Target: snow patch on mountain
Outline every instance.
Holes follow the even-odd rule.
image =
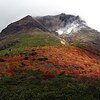
[[[57,31],[59,35],[65,34],[69,34],[74,33],[82,29],[83,28],[87,28],[87,25],[85,21],[83,20],[78,16],[75,20],[71,19],[70,20],[68,24],[66,24],[66,26],[57,30],[56,33]]]
[[[64,31],[60,29],[56,31],[59,35],[63,34]]]

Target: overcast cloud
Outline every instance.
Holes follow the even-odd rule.
[[[12,22],[16,21],[23,17],[27,15],[38,16],[49,15],[53,15],[62,13],[79,15],[87,22],[87,24],[93,28],[94,28],[100,31],[100,21],[99,23],[100,17],[100,12],[99,14],[100,6],[100,0],[0,0],[0,31],[4,28],[9,24]]]

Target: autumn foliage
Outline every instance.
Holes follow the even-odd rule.
[[[32,49],[28,49],[22,53],[20,54],[15,55],[7,57],[0,57],[1,61],[0,62],[0,73],[2,74],[13,75],[19,72],[21,73],[25,73],[30,69],[35,70],[39,70],[43,72],[48,73],[58,74],[62,73],[62,72],[67,75],[78,76],[86,76],[91,77],[100,78],[100,56],[98,56],[89,52],[73,46],[63,47],[65,46],[46,46],[42,47],[33,47]],[[49,77],[47,73],[47,76],[44,76],[44,78],[48,77],[51,78],[55,76],[50,76]],[[22,68],[19,70],[15,71],[16,68]],[[36,77],[31,77],[30,80],[35,78]]]

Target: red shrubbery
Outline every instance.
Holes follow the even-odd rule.
[[[22,55],[18,55],[10,57],[3,57],[4,60],[5,58],[5,62],[0,62],[0,69],[1,69],[2,69],[4,64],[8,66],[4,68],[12,69],[13,67],[16,68],[23,67],[25,69],[29,69],[38,70],[45,72],[51,72],[56,74],[60,74],[61,72],[65,72],[65,74],[76,75],[82,75],[82,74],[87,76],[100,77],[100,71],[98,67],[96,66],[100,66],[100,56],[95,55],[84,50],[71,46],[67,48],[68,47],[58,46],[57,47],[51,46],[46,46],[44,47],[34,47],[34,49],[36,53],[33,54],[34,51],[27,51],[27,57],[28,59],[24,58],[26,57],[26,55],[20,56]],[[14,74],[13,71],[9,70],[10,71],[6,71],[6,74]],[[48,75],[44,77],[54,77],[52,76],[48,76]],[[21,66],[22,62],[24,65],[25,66]],[[0,72],[3,73],[2,70]],[[42,58],[42,62],[41,60]]]

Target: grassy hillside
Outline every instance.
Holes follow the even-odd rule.
[[[53,35],[48,34],[43,32],[33,32],[35,33],[31,33],[25,34],[26,33],[16,34],[10,35],[2,39],[0,43],[0,49],[2,49],[0,52],[0,100],[99,100],[100,96],[99,91],[100,93],[100,56],[96,55],[92,53],[72,45],[65,46],[61,44],[59,38]]]
[[[33,47],[40,46],[56,46],[61,45],[61,44],[58,38],[55,36],[48,33],[42,32],[36,32],[28,34],[25,33],[10,35],[6,37],[0,41],[0,46],[1,52],[0,50],[0,55],[2,55],[6,54],[9,50],[10,49],[12,49],[13,53],[16,54],[21,52],[25,50],[25,49],[29,49]]]

